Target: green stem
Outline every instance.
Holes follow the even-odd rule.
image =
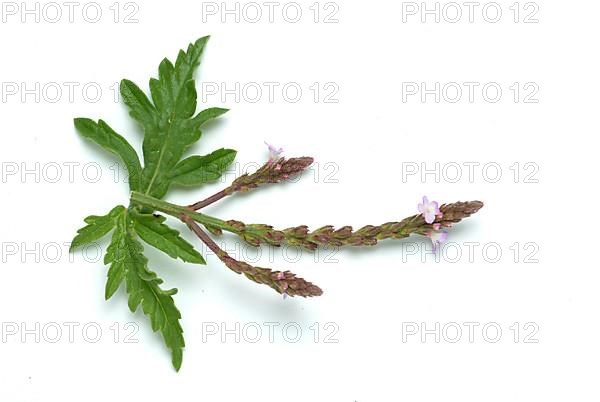
[[[184,215],[203,225],[217,228],[237,234],[241,232],[233,226],[222,220],[211,216],[196,212],[189,208],[169,203],[139,192],[131,192],[131,203],[137,205],[159,211],[180,219],[182,215]]]

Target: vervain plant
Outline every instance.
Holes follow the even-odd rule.
[[[112,232],[112,237],[103,260],[109,266],[104,298],[110,299],[124,282],[127,291],[129,308],[133,313],[140,307],[150,319],[153,330],[161,332],[167,347],[171,349],[173,366],[179,371],[182,363],[182,352],[185,345],[180,321],[181,315],[173,300],[178,289],[162,289],[162,281],[148,266],[141,240],[173,258],[196,264],[206,264],[203,256],[174,229],[165,223],[166,218],[158,212],[180,219],[231,270],[257,283],[266,285],[285,296],[318,296],[323,293],[319,287],[289,272],[255,267],[231,257],[216,244],[202,227],[217,237],[225,231],[233,233],[252,246],[279,246],[286,244],[312,250],[322,247],[371,246],[384,239],[401,239],[413,234],[429,236],[436,247],[445,240],[447,233],[444,229],[477,212],[483,205],[480,201],[461,202],[439,206],[425,197],[419,207],[420,213],[398,222],[391,222],[376,226],[366,226],[354,231],[349,225],[337,229],[328,225],[312,231],[305,225],[279,230],[264,224],[248,224],[235,220],[222,220],[196,211],[235,193],[251,191],[264,185],[283,181],[302,172],[312,164],[313,159],[308,157],[286,159],[280,156],[282,150],[269,146],[270,158],[256,173],[240,176],[227,188],[204,200],[188,206],[175,205],[162,200],[172,186],[196,187],[218,179],[235,158],[236,150],[219,149],[207,155],[183,158],[188,148],[200,139],[202,125],[228,111],[219,107],[206,109],[196,114],[197,94],[193,75],[209,37],[204,37],[189,45],[187,51],[180,51],[174,64],[165,58],[160,64],[158,78],[149,82],[151,99],[135,84],[127,79],[121,82],[120,93],[132,116],[144,130],[143,153],[143,166],[131,145],[105,122],[82,118],[75,119],[75,127],[79,133],[120,158],[128,170],[131,199],[128,207],[118,205],[104,216],[90,216],[85,219],[87,225],[79,230],[71,245],[71,250],[97,240]]]

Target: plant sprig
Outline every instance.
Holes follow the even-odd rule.
[[[144,131],[143,150],[143,166],[133,147],[104,121],[85,118],[75,118],[75,127],[80,134],[121,159],[128,171],[131,196],[129,207],[118,205],[103,216],[85,217],[86,226],[80,229],[72,242],[71,250],[100,239],[112,232],[112,236],[103,261],[109,266],[105,292],[108,301],[123,284],[127,292],[129,309],[134,312],[140,307],[150,320],[153,331],[160,331],[172,355],[172,363],[176,370],[180,369],[185,345],[180,313],[172,298],[178,290],[161,288],[163,282],[149,267],[141,241],[176,259],[195,264],[206,264],[203,256],[174,229],[166,223],[166,219],[159,212],[179,219],[231,270],[255,282],[266,285],[285,296],[318,296],[323,293],[320,288],[288,271],[279,271],[253,266],[233,258],[220,248],[202,228],[217,236],[225,231],[233,233],[252,246],[280,246],[284,244],[315,250],[319,247],[371,246],[384,239],[401,239],[413,234],[430,236],[477,212],[484,205],[479,201],[449,204],[439,207],[434,203],[423,206],[427,211],[400,221],[365,227],[355,230],[348,226],[337,229],[327,225],[311,232],[305,225],[278,230],[267,224],[248,224],[235,220],[223,220],[197,211],[231,195],[253,190],[267,184],[278,183],[301,173],[313,163],[312,158],[279,158],[279,152],[254,173],[240,176],[228,187],[206,199],[187,206],[179,206],[162,200],[172,186],[197,187],[219,179],[235,158],[236,150],[222,148],[205,155],[184,156],[188,149],[202,137],[201,128],[208,121],[223,115],[228,109],[210,108],[197,112],[197,92],[193,77],[208,39],[204,37],[180,51],[174,64],[166,58],[160,63],[158,77],[150,80],[150,99],[133,81],[121,80],[120,91],[132,117]]]

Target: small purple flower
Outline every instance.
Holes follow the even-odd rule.
[[[423,216],[426,222],[426,223],[430,224],[434,222],[437,216],[442,216],[442,212],[441,214],[438,203],[435,201],[430,202],[426,196],[424,196],[422,203],[418,204],[418,210]]]
[[[265,141],[265,143],[267,146],[269,150],[269,157],[268,161],[269,163],[273,163],[279,160],[283,152],[283,148],[277,148],[270,144]]]
[[[432,242],[434,251],[435,251],[445,242],[446,242],[448,236],[448,232],[446,231],[430,231],[427,235],[431,240]]]

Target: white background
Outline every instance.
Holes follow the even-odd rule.
[[[0,401],[208,400],[213,401],[477,401],[598,400],[598,265],[595,260],[599,67],[597,49],[599,4],[592,1],[538,1],[537,23],[523,23],[532,5],[514,22],[513,0],[498,2],[504,14],[498,23],[486,22],[479,5],[470,24],[465,5],[460,22],[420,20],[420,14],[403,19],[402,1],[338,2],[335,24],[322,21],[334,9],[322,2],[317,24],[311,2],[299,2],[303,12],[299,23],[286,22],[279,5],[270,24],[265,6],[259,23],[203,13],[203,2],[138,2],[137,23],[124,24],[124,1],[116,24],[110,2],[103,3],[100,23],[85,22],[79,7],[71,24],[66,14],[57,23],[8,15],[0,25],[0,81],[42,89],[27,96],[2,94],[0,117],[2,284],[0,311],[3,330],[0,346]],[[209,125],[193,153],[207,153],[219,147],[237,148],[240,169],[266,160],[265,139],[284,148],[287,156],[313,155],[319,164],[298,182],[275,186],[224,201],[206,211],[223,218],[269,223],[277,227],[380,224],[413,215],[423,194],[441,202],[480,199],[486,208],[453,229],[437,263],[426,239],[388,241],[375,248],[304,254],[296,262],[294,249],[263,251],[257,265],[289,269],[321,286],[326,294],[313,300],[287,299],[230,272],[211,254],[206,267],[188,265],[149,250],[152,268],[180,293],[174,298],[181,311],[187,345],[181,372],[173,371],[168,351],[141,313],[129,313],[123,288],[109,303],[102,300],[106,268],[98,258],[85,258],[80,251],[69,257],[66,246],[87,215],[100,214],[128,201],[127,184],[113,180],[116,160],[76,134],[71,120],[75,117],[104,118],[140,151],[142,135],[121,103],[115,103],[112,86],[126,76],[144,88],[163,57],[175,58],[177,50],[207,33],[212,35],[197,76],[199,91],[203,82],[224,83],[230,88],[254,82],[298,83],[304,91],[299,102],[288,102],[277,89],[272,103],[265,92],[259,102],[211,95],[204,106],[226,106],[232,110],[217,123]],[[470,103],[466,91],[457,103],[415,95],[402,102],[403,83],[481,83]],[[206,323],[224,323],[230,329],[258,324],[264,330],[259,342],[206,334]],[[173,190],[166,199],[185,204],[201,199],[224,187],[235,175],[230,172],[225,181],[193,191]],[[437,343],[434,335],[406,335],[410,323],[450,329]],[[537,103],[524,103],[525,89],[514,103],[513,83],[538,85]],[[313,83],[338,85],[337,103],[324,103],[324,89],[315,103]],[[240,248],[237,238],[225,236],[221,244],[239,258],[254,259],[256,251]],[[440,162],[440,177],[403,176],[408,165],[432,169]],[[496,104],[482,98],[481,86],[496,82],[504,91]],[[303,334],[297,344],[284,340],[281,329],[287,323],[300,326]],[[82,326],[99,325],[103,334],[95,344],[83,338]],[[80,91],[89,82],[101,87],[103,95],[94,103]],[[136,343],[124,343],[128,322],[139,324]],[[325,342],[326,322],[337,326],[336,343]],[[6,334],[12,323],[23,324],[33,333]],[[92,183],[95,170],[82,171],[89,162],[101,167],[102,178]],[[64,94],[41,93],[51,83],[60,83]],[[266,322],[278,323],[273,344],[269,342]],[[462,338],[452,344],[453,323],[462,327]],[[62,338],[52,344],[53,324],[62,327]],[[500,166],[502,175],[495,183],[495,170],[481,171],[485,165]],[[63,82],[79,83],[71,100]],[[65,322],[78,323],[70,343]],[[471,183],[465,162],[478,163]],[[465,322],[478,323],[472,343]],[[462,179],[452,184],[456,166],[463,166]],[[491,342],[496,326],[503,330],[498,342]],[[470,260],[468,242],[478,243]],[[493,326],[486,341],[481,328]],[[74,164],[73,180],[69,180],[68,163]],[[503,253],[494,264],[495,248]],[[453,263],[457,248],[463,257]],[[320,330],[315,344],[315,322]],[[515,343],[515,322],[520,329]]]

